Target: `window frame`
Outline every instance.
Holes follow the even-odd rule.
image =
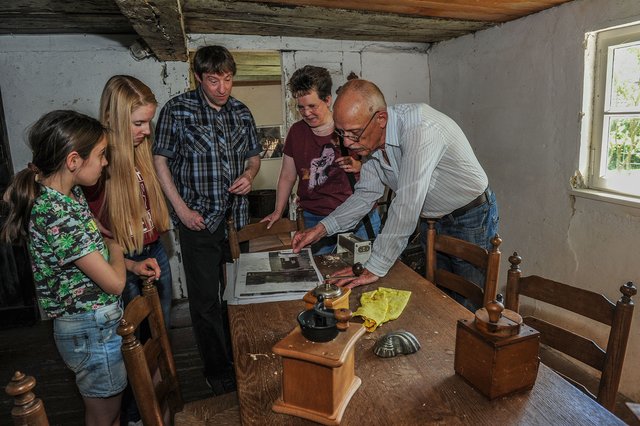
[[[630,176],[607,176],[600,171],[606,171],[606,163],[607,159],[604,144],[607,139],[608,127],[604,125],[613,117],[625,115],[630,115],[640,117],[640,106],[631,109],[609,108],[610,85],[611,79],[610,75],[611,69],[610,50],[612,46],[619,47],[626,44],[635,44],[640,42],[640,22],[635,22],[626,25],[587,33],[585,37],[585,73],[583,103],[582,139],[580,161],[580,171],[587,181],[582,184],[578,178],[572,180],[574,189],[585,188],[618,196],[628,197],[633,201],[640,202],[640,185],[631,185],[638,179]]]

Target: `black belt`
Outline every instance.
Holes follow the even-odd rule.
[[[487,187],[484,192],[477,197],[466,205],[455,210],[446,216],[458,217],[464,214],[473,208],[474,208],[486,203],[489,199],[491,193],[489,187]]]
[[[441,218],[451,217],[456,218],[464,214],[470,210],[481,205],[485,203],[489,200],[491,193],[490,187],[487,187],[484,192],[477,197],[473,200],[464,206],[457,209],[448,214],[445,215]],[[423,221],[427,221],[431,218],[425,218],[421,217],[420,220]],[[438,220],[436,217],[432,220]]]

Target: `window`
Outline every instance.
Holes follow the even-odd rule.
[[[587,186],[593,189],[635,197],[640,197],[640,22],[631,25],[589,33],[586,37],[587,47],[585,70],[585,111],[592,111],[586,114],[585,119],[591,118],[590,122],[591,128],[583,127],[583,141],[590,148],[582,153],[586,156]]]

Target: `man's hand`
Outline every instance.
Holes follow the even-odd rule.
[[[372,273],[365,268],[362,273],[359,277],[337,279],[334,283],[331,277],[328,278],[329,282],[338,286],[351,289],[358,286],[363,285],[369,284],[379,280],[380,277]],[[334,273],[333,276],[338,276],[353,275],[353,267],[348,267]]]
[[[253,178],[250,172],[246,171],[236,179],[233,183],[229,189],[229,193],[230,192],[237,195],[244,195],[250,192],[252,186],[252,182]]]
[[[186,207],[184,211],[177,211],[178,216],[181,222],[188,228],[194,231],[200,231],[206,228],[205,224],[204,219],[198,212],[190,209]]]
[[[155,258],[149,258],[138,262],[134,262],[126,268],[131,272],[137,275],[140,279],[150,281],[155,281],[159,279],[161,274],[161,270],[157,261]]]
[[[270,229],[272,225],[282,217],[282,212],[279,213],[275,211],[272,213],[260,220],[260,223],[264,222],[268,222],[267,229]]]
[[[309,229],[302,231],[296,232],[292,240],[292,247],[294,253],[299,253],[301,249],[319,240],[327,234],[325,227],[320,223]]]

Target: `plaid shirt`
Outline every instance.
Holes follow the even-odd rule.
[[[160,113],[156,129],[153,154],[168,157],[168,165],[177,189],[187,206],[201,214],[209,231],[214,232],[225,219],[229,212],[233,212],[235,223],[239,228],[248,224],[248,197],[229,193],[229,187],[245,170],[244,164],[246,159],[259,154],[261,148],[259,144],[254,120],[248,108],[235,98],[230,97],[225,105],[218,112],[208,104],[200,87],[196,89],[175,97],[165,104]],[[172,218],[175,225],[180,222],[178,216],[172,211]]]

